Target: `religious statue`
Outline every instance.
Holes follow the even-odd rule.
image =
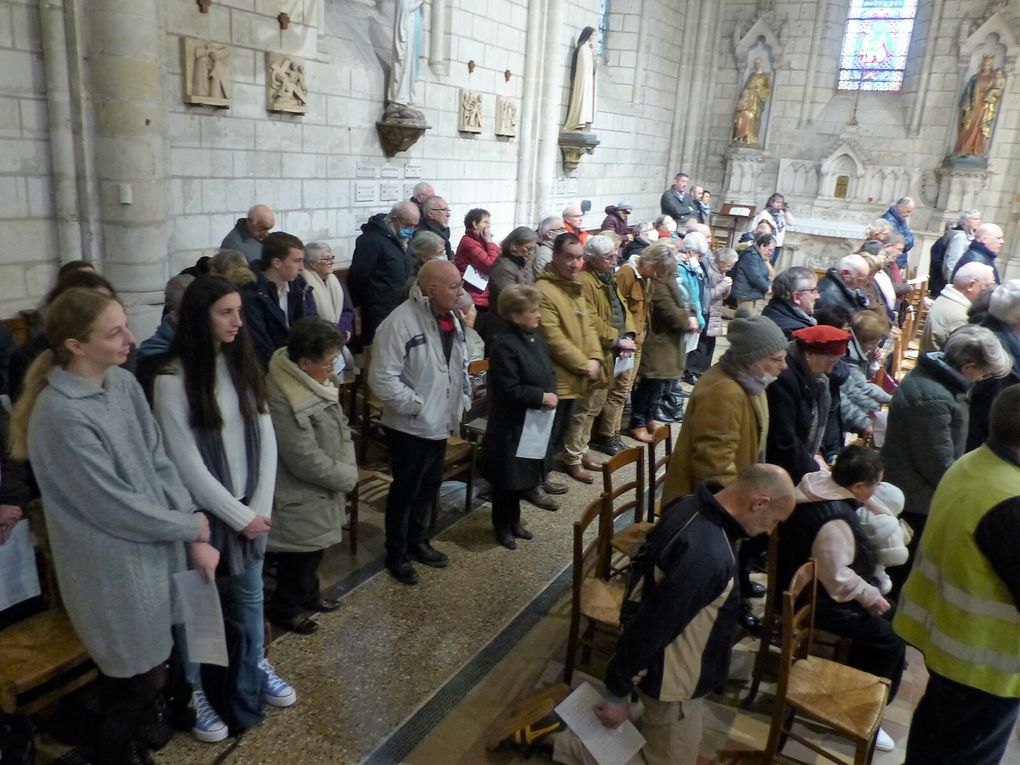
[[[754,145],[761,145],[762,118],[766,103],[771,93],[771,80],[769,74],[763,71],[763,63],[759,57],[753,61],[752,71],[748,76],[735,108],[733,142]]]
[[[579,36],[572,63],[571,78],[571,93],[567,116],[562,130],[568,132],[589,132],[595,116],[596,80],[596,60],[593,36],[595,31],[594,27],[585,27]]]
[[[279,111],[303,113],[308,111],[308,95],[304,77],[304,63],[290,56],[272,53],[267,53],[268,73],[267,71],[268,107],[270,111]]]
[[[496,109],[497,121],[495,133],[498,136],[513,137],[517,135],[518,113],[517,106],[512,98],[499,97],[497,100],[497,105]]]
[[[459,100],[459,115],[458,128],[459,132],[482,133],[482,97],[480,92],[461,89]]]
[[[972,76],[964,89],[960,106],[959,131],[953,155],[960,157],[981,157],[986,154],[1001,97],[1005,84],[1004,70],[994,68],[994,56],[989,54],[983,56],[979,71]]]
[[[184,68],[184,100],[188,103],[218,106],[229,106],[231,98],[229,67],[230,49],[226,46],[211,42],[182,37]]]
[[[422,8],[425,0],[396,0],[395,7],[391,69],[386,102],[408,106],[413,100],[413,87],[418,78],[418,74],[422,43]]]

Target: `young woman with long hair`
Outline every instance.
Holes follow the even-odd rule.
[[[224,278],[204,274],[186,289],[180,309],[178,328],[165,366],[156,377],[153,398],[154,413],[166,439],[167,451],[199,507],[210,515],[211,543],[221,554],[217,578],[226,621],[238,635],[231,658],[229,687],[215,710],[210,706],[195,665],[187,667],[197,718],[192,734],[201,741],[221,741],[227,734],[224,715],[234,730],[243,730],[262,721],[262,700],[276,706],[289,706],[297,699],[294,689],[278,677],[264,657],[263,587],[262,570],[271,513],[277,461],[276,440],[267,407],[265,382],[241,316],[241,297],[236,288]]]
[[[167,456],[139,385],[130,373],[120,368],[134,343],[123,308],[114,298],[95,290],[73,288],[63,293],[47,307],[44,331],[48,344],[30,366],[11,422],[11,449],[15,459],[30,458],[42,496],[49,538],[63,602],[76,632],[100,670],[101,719],[97,732],[96,763],[113,764],[151,761],[140,737],[142,720],[152,710],[163,681],[163,666],[172,651],[172,617],[171,574],[184,568],[183,542],[191,542],[192,564],[211,575],[219,556],[207,543],[211,535],[205,515],[193,512],[194,504]]]

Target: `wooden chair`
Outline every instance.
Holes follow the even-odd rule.
[[[672,452],[673,445],[671,429],[667,424],[657,429],[652,435],[652,441],[647,446],[648,485],[647,502],[647,519],[649,523],[654,523],[659,514],[661,501],[657,496],[666,479],[666,471]],[[665,444],[663,457],[656,457],[658,448],[661,443]],[[658,475],[661,469],[662,475]]]
[[[764,762],[773,764],[789,737],[830,761],[847,765],[845,761],[791,730],[797,714],[829,728],[831,732],[848,739],[854,743],[853,765],[866,765],[871,762],[876,738],[889,692],[890,681],[835,662],[809,655],[813,636],[813,619],[816,600],[817,580],[814,561],[810,560],[795,573],[789,590],[783,594],[783,614],[782,649],[778,686]]]
[[[623,450],[602,464],[603,492],[606,498],[607,527],[611,538],[611,548],[629,558],[633,558],[644,543],[645,539],[654,524],[644,521],[646,485],[645,474],[645,451],[642,447],[636,446]],[[635,464],[635,479],[621,485],[614,486],[614,478],[624,467]],[[634,522],[619,531],[614,531],[616,519],[633,511]]]
[[[573,573],[570,626],[563,681],[569,685],[576,665],[576,654],[579,647],[584,647],[583,662],[589,663],[597,627],[619,631],[619,614],[625,593],[625,582],[619,578],[610,578],[610,530],[606,528],[606,513],[607,498],[603,495],[589,504],[574,524],[573,535]],[[581,624],[582,617],[587,623],[582,633]]]
[[[462,480],[466,483],[465,513],[470,512],[473,495],[476,455],[477,447],[473,443],[457,437],[449,437],[447,441],[443,467],[443,481]],[[430,529],[434,530],[437,526],[441,489],[437,489],[433,501],[430,523]]]
[[[350,495],[349,506],[350,511],[349,518],[349,523],[346,527],[350,544],[350,555],[356,556],[358,547],[359,514],[362,495],[369,490],[382,488],[392,482],[392,477],[376,471],[368,470],[358,467],[358,482]]]
[[[780,621],[781,603],[778,585],[779,534],[778,528],[770,533],[768,542],[767,591],[765,597],[764,611],[761,621],[761,634],[752,672],[750,689],[743,702],[744,708],[749,707],[756,698],[767,660],[773,646],[778,646],[782,630]]]
[[[471,405],[463,417],[462,434],[464,439],[476,444],[480,441],[486,430],[489,407],[488,396],[488,372],[491,364],[488,359],[469,362],[468,368],[469,381],[471,386]]]

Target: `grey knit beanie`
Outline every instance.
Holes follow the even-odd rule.
[[[778,351],[786,349],[789,343],[782,331],[770,318],[762,316],[754,316],[745,318],[735,318],[729,322],[727,333],[732,360],[739,365],[747,365]]]

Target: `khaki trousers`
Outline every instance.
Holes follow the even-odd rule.
[[[597,387],[589,387],[585,394],[575,402],[568,429],[564,441],[564,450],[561,456],[562,462],[566,465],[573,465],[580,464],[583,458],[587,454],[593,424],[595,420],[603,410],[609,392],[609,388]]]
[[[696,765],[703,731],[703,701],[699,699],[680,702],[663,702],[653,699],[639,691],[638,695],[645,709],[636,724],[647,742],[639,753],[629,760],[625,765]],[[572,731],[566,731],[553,736],[553,761],[565,765],[598,765],[595,760]]]
[[[609,389],[605,404],[602,413],[594,429],[597,438],[607,439],[619,433],[621,429],[623,412],[637,376],[637,371],[640,366],[641,351],[639,347],[634,356],[634,367],[615,378],[613,387]]]
[[[767,302],[763,299],[759,300],[743,300],[737,302],[737,310],[743,308],[748,310],[752,316],[757,316],[761,314]]]

